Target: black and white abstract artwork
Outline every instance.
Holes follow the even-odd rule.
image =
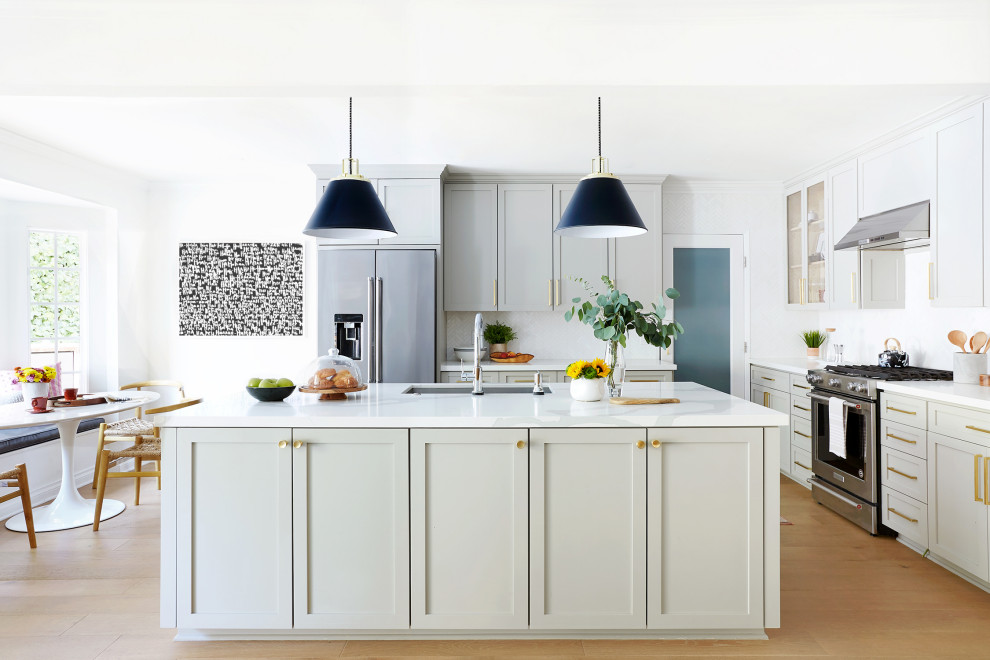
[[[295,243],[181,243],[179,247],[179,335],[187,336],[303,336],[303,245]]]

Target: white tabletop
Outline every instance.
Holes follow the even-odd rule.
[[[30,402],[21,402],[0,406],[0,429],[50,425],[70,420],[80,421],[86,419],[108,416],[143,406],[156,400],[160,397],[159,393],[142,391],[143,392],[109,392],[96,394],[109,394],[116,397],[128,397],[129,401],[94,405],[56,408],[50,412],[37,414],[29,412]]]

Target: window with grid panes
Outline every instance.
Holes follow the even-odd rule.
[[[83,277],[82,250],[82,236],[76,233],[38,230],[29,232],[29,277],[31,364],[35,366],[52,365],[61,362],[62,387],[84,387],[85,357],[82,351],[84,337],[82,301]]]

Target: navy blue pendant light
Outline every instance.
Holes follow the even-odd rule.
[[[352,99],[349,99],[349,157],[343,160],[342,175],[330,182],[303,232],[307,235],[324,238],[350,240],[388,238],[397,234],[371,182],[359,174],[358,161],[352,157]]]
[[[608,171],[608,161],[601,156],[601,97],[598,101],[598,157],[593,160],[592,173],[581,179],[554,232],[566,236],[582,238],[613,238],[634,236],[645,233],[647,229],[621,181]]]

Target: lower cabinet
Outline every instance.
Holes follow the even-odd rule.
[[[527,518],[528,492],[528,429],[412,429],[410,434],[411,528],[411,627],[418,629],[524,629],[528,627],[528,541]]]
[[[532,629],[643,629],[646,624],[646,474],[645,429],[532,429],[530,453],[530,622]]]
[[[651,629],[733,629],[762,628],[764,623],[763,490],[763,429],[698,428],[692,429],[648,429],[647,526],[647,627]]]

